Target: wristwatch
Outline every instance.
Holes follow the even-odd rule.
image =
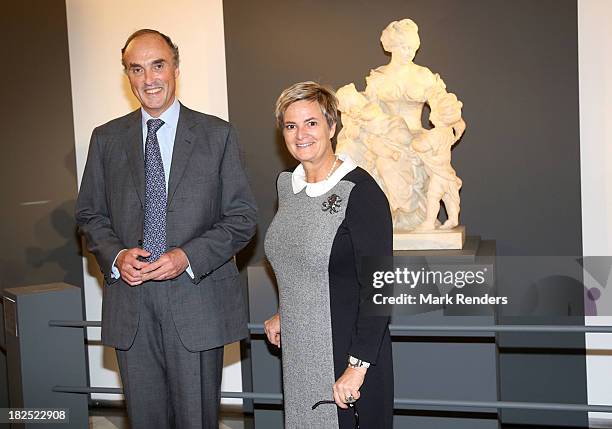
[[[348,367],[351,368],[369,368],[370,364],[369,362],[363,361],[355,357],[349,355],[348,362]]]

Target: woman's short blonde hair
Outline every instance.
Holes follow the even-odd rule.
[[[319,105],[328,125],[330,128],[337,123],[338,117],[338,100],[333,89],[312,81],[307,81],[294,84],[282,92],[276,102],[275,112],[277,127],[281,130],[284,126],[284,115],[288,107],[292,104],[298,101],[316,101]]]

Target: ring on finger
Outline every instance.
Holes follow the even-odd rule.
[[[349,396],[345,396],[345,403],[350,404],[351,404],[357,401],[356,400],[352,394],[347,395]]]

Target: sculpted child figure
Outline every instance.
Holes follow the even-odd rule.
[[[452,229],[459,224],[458,220],[460,207],[460,201],[459,190],[463,183],[457,176],[451,165],[451,149],[457,140],[453,128],[441,126],[437,119],[433,119],[435,128],[420,135],[412,141],[412,147],[418,155],[422,159],[429,178],[429,183],[427,191],[427,200],[426,219],[416,230],[423,231],[435,229],[438,213],[440,209],[440,199],[444,202],[448,218],[439,229]]]

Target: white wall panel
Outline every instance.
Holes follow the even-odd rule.
[[[179,47],[181,59],[178,97],[188,107],[227,119],[228,115],[222,0],[175,0],[171,2],[159,0],[66,0],[76,147],[76,155],[79,184],[85,164],[90,135],[93,128],[138,107],[137,101],[131,93],[120,62],[120,51],[127,37],[134,31],[141,28],[153,28],[169,35]],[[99,345],[99,329],[89,329],[88,336],[93,344],[89,346],[91,384],[95,386],[119,386],[114,352]],[[85,279],[86,312],[88,320],[99,320],[101,309],[101,286],[98,266],[89,254],[84,260]],[[241,376],[238,344],[226,347],[226,364],[222,390],[241,390]],[[95,395],[99,398],[115,398],[104,395]]]
[[[584,256],[612,256],[612,120],[612,25],[612,0],[578,0],[579,64],[581,163],[583,252]],[[587,352],[588,403],[612,405],[612,334],[590,334],[586,336]],[[604,292],[597,302],[598,313],[609,315],[588,317],[587,324],[612,325],[612,290],[605,289],[606,284],[598,283],[585,272],[585,283],[588,288],[595,287]],[[591,413],[590,418],[592,427],[610,427],[612,415],[602,413]]]

